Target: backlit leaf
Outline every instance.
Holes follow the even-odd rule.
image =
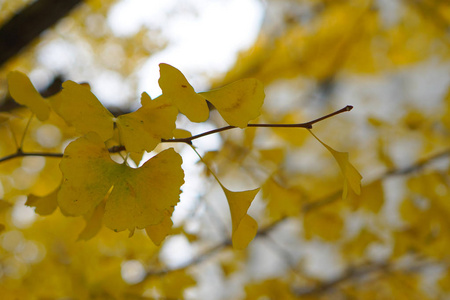
[[[347,199],[348,189],[348,185],[358,196],[361,191],[361,183],[362,177],[353,165],[349,162],[348,153],[346,152],[340,152],[335,150],[321,141],[317,136],[313,134],[311,130],[309,130],[312,135],[331,153],[337,162],[345,179],[344,183],[342,199]]]
[[[232,224],[232,238],[233,248],[238,249],[245,249],[247,246],[255,236],[257,232],[257,223],[252,217],[247,214],[247,212],[254,198],[259,191],[259,188],[252,190],[236,192],[228,190],[222,184],[221,186],[226,196],[230,209]]]
[[[224,119],[229,125],[245,128],[250,120],[254,119],[260,115],[260,110],[265,98],[264,87],[262,83],[256,79],[249,78],[234,82],[221,88],[202,93],[200,94],[203,96],[214,105]]]
[[[194,122],[203,122],[207,120],[209,116],[209,108],[204,98],[200,95],[196,93],[194,89],[189,83],[183,74],[177,69],[170,65],[161,63],[160,66],[160,78],[158,82],[163,94],[162,97],[169,98],[179,110],[184,115]]]
[[[94,209],[104,198],[108,193],[103,221],[106,226],[116,231],[128,229],[133,232],[135,228],[142,228],[160,223],[179,201],[180,188],[183,183],[184,172],[181,168],[182,158],[171,148],[158,154],[136,169],[132,169],[124,164],[118,164],[111,160],[109,153],[101,139],[96,133],[91,132],[68,145],[60,165],[64,178],[58,197],[58,201],[61,209],[66,214],[75,216],[80,215],[85,215]]]
[[[117,118],[117,125],[119,130],[121,143],[125,146],[126,150],[132,152],[152,151],[161,141],[161,139],[167,139],[172,138],[178,111],[167,98],[160,97],[152,101],[147,93],[143,93],[141,103],[144,105],[136,111],[128,114],[122,115]]]
[[[78,240],[88,240],[95,236],[100,230],[102,226],[102,221],[105,210],[105,203],[103,200],[95,209],[91,215],[86,219],[86,225],[82,232],[78,235]]]
[[[85,134],[94,130],[101,138],[103,142],[113,137],[114,123],[114,117],[100,102],[97,98],[90,90],[89,86],[82,85],[71,81],[67,81],[63,83],[63,91],[50,99],[51,106],[68,124],[74,126],[79,133]]]
[[[159,246],[162,242],[169,234],[171,231],[173,224],[173,223],[171,219],[171,215],[173,211],[173,209],[169,212],[168,210],[166,215],[163,220],[159,224],[151,225],[146,227],[145,230],[147,234],[155,245]]]
[[[19,104],[27,106],[36,116],[40,121],[44,121],[48,119],[50,112],[50,107],[49,105],[35,88],[28,77],[23,73],[18,71],[14,71],[9,73],[7,78],[8,80],[9,91],[13,99]]]
[[[56,189],[56,190],[49,194],[45,196],[37,196],[32,194],[28,196],[28,198],[25,204],[25,205],[35,207],[35,212],[43,216],[52,214],[56,209],[58,205],[57,200],[58,189]]]

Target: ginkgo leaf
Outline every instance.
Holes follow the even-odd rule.
[[[161,97],[169,98],[179,110],[183,114],[190,120],[194,122],[203,122],[207,120],[209,116],[209,109],[204,97],[196,93],[193,87],[189,83],[183,74],[177,69],[170,65],[162,63],[160,65],[160,78],[158,82],[163,94]]]
[[[58,205],[57,200],[58,188],[51,193],[47,195],[43,196],[37,196],[33,194],[29,195],[25,205],[33,207],[35,207],[35,212],[42,216],[49,215],[53,213],[56,209]]]
[[[233,248],[238,249],[244,249],[255,238],[257,231],[257,223],[252,217],[247,214],[249,208],[257,193],[259,192],[260,188],[244,191],[235,192],[225,188],[218,178],[209,167],[205,159],[199,154],[195,148],[191,144],[191,147],[198,156],[200,160],[214,177],[221,187],[227,199],[230,209],[230,213],[232,221],[232,240]]]
[[[250,78],[237,81],[220,88],[206,92],[200,93],[203,96],[214,105],[224,119],[229,125],[245,128],[250,120],[254,119],[260,115],[260,110],[264,101],[265,96],[263,84],[259,80]]]
[[[50,112],[50,106],[35,88],[28,77],[24,73],[17,71],[13,71],[8,74],[7,78],[9,89],[11,96],[17,103],[27,106],[36,116],[40,121],[44,121],[48,119]]]
[[[152,151],[161,141],[161,139],[167,139],[172,138],[178,111],[176,107],[171,104],[171,101],[164,97],[160,97],[152,101],[147,93],[143,92],[141,102],[144,105],[136,111],[131,113],[119,116],[116,122],[119,130],[121,142],[125,147],[127,151],[133,152]]]
[[[254,198],[259,191],[259,188],[252,190],[236,192],[229,190],[222,185],[221,186],[226,196],[230,209],[232,224],[232,238],[233,248],[238,249],[244,249],[255,238],[257,231],[257,223],[252,217],[247,214],[247,212]]]
[[[149,237],[156,246],[160,246],[160,245],[164,239],[168,236],[172,229],[173,223],[171,219],[171,215],[173,211],[173,209],[170,211],[166,211],[166,215],[163,220],[159,223],[154,225],[147,226],[145,229],[146,232]]]
[[[356,169],[349,161],[349,156],[347,152],[340,152],[335,150],[321,141],[317,136],[313,134],[311,130],[308,131],[330,152],[333,156],[337,162],[345,179],[344,183],[342,199],[347,199],[348,190],[348,186],[359,196],[361,192],[361,183],[362,177]]]
[[[179,138],[188,138],[192,136],[191,132],[190,132],[187,130],[176,128],[173,132],[173,137],[178,139]]]
[[[86,225],[82,232],[78,235],[78,240],[88,240],[95,236],[100,230],[102,226],[102,221],[105,210],[105,201],[102,201],[95,209],[92,214],[89,215],[86,221]]]
[[[136,169],[131,168],[124,164],[117,164],[110,158],[109,153],[98,134],[92,132],[74,141],[67,146],[64,156],[61,161],[60,166],[64,177],[62,186],[58,194],[58,202],[61,209],[65,214],[74,216],[85,215],[91,211],[109,194],[106,200],[105,213],[102,220],[106,226],[116,231],[128,229],[132,232],[136,228],[142,228],[162,222],[166,216],[166,212],[171,210],[179,201],[180,188],[184,181],[184,173],[181,167],[182,161],[181,156],[171,148],[158,154]]]
[[[59,115],[70,125],[74,126],[79,133],[84,134],[94,131],[105,141],[109,139],[113,136],[114,126],[114,117],[100,102],[97,98],[90,90],[89,86],[79,84],[72,81],[67,81],[63,83],[63,90],[58,94],[50,98],[50,103],[55,112]]]

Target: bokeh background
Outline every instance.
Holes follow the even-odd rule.
[[[51,11],[57,1],[0,1],[0,49],[10,49],[18,38],[29,34],[30,28],[22,24],[9,36],[5,35],[6,26],[32,4],[44,3],[36,24],[57,14],[57,22],[4,60],[0,68],[0,113],[9,113],[0,117],[0,158],[14,152],[14,137],[25,130],[29,113],[15,104],[8,94],[6,75],[13,70],[25,72],[44,96],[57,92],[65,79],[89,83],[94,94],[116,115],[138,108],[140,94],[145,91],[152,97],[158,96],[159,63],[168,63],[180,69],[198,92],[222,86],[242,78],[255,77],[265,84],[266,99],[260,117],[253,123],[298,123],[308,121],[349,105],[355,106],[352,111],[316,124],[313,132],[335,150],[349,152],[350,161],[364,177],[362,195],[341,199],[343,179],[338,166],[328,151],[304,129],[250,129],[229,131],[196,140],[195,145],[225,185],[235,191],[263,187],[248,212],[258,221],[260,232],[245,252],[229,248],[231,224],[226,200],[220,188],[189,147],[175,145],[183,157],[186,180],[180,202],[173,215],[174,230],[161,247],[155,247],[142,231],[132,237],[103,228],[98,235],[87,241],[75,241],[84,226],[84,220],[64,217],[59,211],[42,217],[26,204],[28,194],[46,195],[58,187],[61,177],[56,159],[39,157],[18,159],[0,163],[0,214],[4,228],[0,235],[0,293],[12,299],[51,298],[230,299],[448,299],[450,288],[450,226],[450,177],[449,167],[450,145],[450,4],[443,0],[164,0],[97,0],[75,1],[69,12]],[[45,123],[30,122],[25,141],[27,148],[60,153],[75,135],[61,120],[52,119]],[[195,134],[226,125],[214,108],[205,124],[193,124],[180,115],[176,125]]]

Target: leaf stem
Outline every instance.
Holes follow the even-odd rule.
[[[33,114],[31,114],[30,118],[29,118],[25,128],[22,136],[21,139],[18,150],[18,152],[21,152],[21,150],[23,147],[23,145],[25,138],[26,135],[31,122],[34,116],[34,112]]]

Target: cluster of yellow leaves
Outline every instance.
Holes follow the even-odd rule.
[[[179,200],[180,188],[184,181],[181,156],[172,149],[160,152],[137,169],[130,168],[126,163],[118,164],[111,159],[107,145],[122,145],[130,156],[137,157],[137,164],[144,151],[151,152],[161,141],[178,136],[190,136],[188,132],[184,133],[176,129],[175,123],[178,112],[185,114],[192,122],[205,122],[209,116],[207,100],[213,104],[230,125],[245,128],[248,122],[258,116],[264,99],[264,89],[261,83],[254,79],[244,79],[219,89],[202,93],[196,93],[183,74],[175,68],[166,64],[160,64],[161,75],[159,83],[164,94],[153,100],[144,92],[141,98],[141,107],[135,111],[116,118],[105,108],[91,91],[89,85],[66,81],[61,92],[45,100],[39,93],[25,74],[16,71],[9,74],[8,81],[11,96],[20,104],[27,106],[37,117],[40,121],[46,121],[53,111],[82,136],[69,144],[65,150],[60,166],[63,176],[60,188],[42,198],[31,194],[26,204],[36,207],[36,212],[42,215],[50,215],[58,206],[64,214],[72,216],[84,216],[87,221],[86,227],[80,235],[80,239],[88,239],[97,233],[102,223],[116,231],[128,229],[132,235],[135,228],[144,229],[155,244],[159,245],[170,232],[172,225],[171,217],[174,207]],[[255,235],[257,228],[256,221],[246,214],[251,202],[259,189],[237,193],[224,189],[232,212],[233,242],[237,248],[245,248]]]

